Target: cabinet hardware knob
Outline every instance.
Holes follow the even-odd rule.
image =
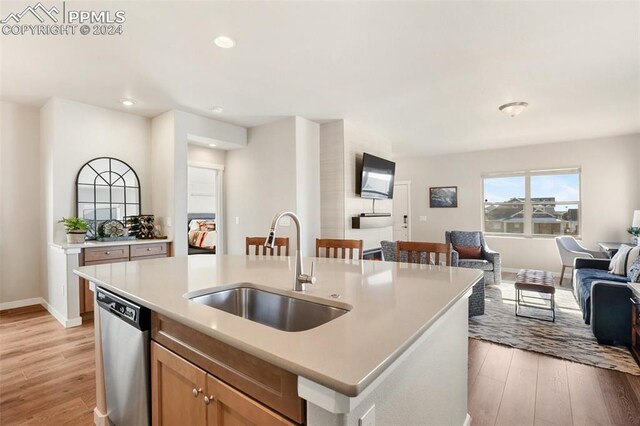
[[[213,396],[204,396],[203,400],[205,404],[205,405],[209,405],[212,400],[213,400]]]
[[[105,255],[108,255],[112,253],[109,251],[107,251],[106,250]]]
[[[202,390],[201,388],[197,389],[195,387],[192,391],[192,393],[193,397],[197,397],[201,392],[202,394]]]
[[[145,250],[150,251],[151,251],[151,248],[148,248]]]

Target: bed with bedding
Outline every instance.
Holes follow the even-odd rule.
[[[188,216],[188,254],[215,254],[218,240],[218,234],[216,228],[215,214],[209,213],[190,213]]]

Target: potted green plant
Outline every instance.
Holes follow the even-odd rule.
[[[627,229],[627,231],[631,236],[631,244],[633,245],[640,246],[640,227],[631,227]]]
[[[84,241],[89,224],[85,219],[75,217],[63,218],[58,222],[63,224],[67,233],[67,242],[70,244],[79,244],[84,242]]]

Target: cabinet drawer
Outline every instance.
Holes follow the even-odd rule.
[[[85,264],[96,261],[104,261],[122,259],[129,259],[129,245],[124,245],[122,246],[98,247],[84,249],[84,260]]]
[[[154,244],[132,245],[131,248],[131,254],[130,252],[131,259],[149,256],[153,256],[166,255],[167,251],[167,247],[166,243],[161,243],[159,244]]]

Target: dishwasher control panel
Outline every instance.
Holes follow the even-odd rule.
[[[96,293],[97,302],[100,307],[114,315],[119,316],[128,323],[140,329],[144,327],[147,327],[149,314],[147,309],[142,307],[115,294],[102,288],[97,288]]]

